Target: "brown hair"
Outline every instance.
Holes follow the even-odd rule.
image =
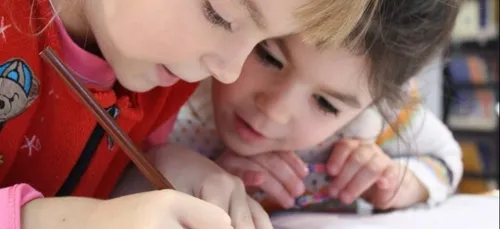
[[[369,59],[370,68],[368,80],[372,95],[376,102],[385,100],[392,104],[399,104],[405,97],[401,87],[421,70],[426,63],[430,60],[449,39],[455,20],[461,0],[382,0],[368,6],[367,12],[375,12],[370,14],[365,13],[355,29],[349,36],[357,38],[362,34],[364,40],[357,45],[357,50],[363,52]]]
[[[355,50],[368,57],[369,69],[368,83],[371,95],[374,99],[374,103],[392,131],[398,136],[397,143],[401,141],[411,152],[405,153],[417,153],[416,145],[412,143],[413,134],[403,131],[397,119],[393,123],[390,118],[400,114],[391,114],[395,108],[402,108],[401,112],[414,112],[419,101],[410,93],[404,89],[405,84],[422,69],[427,62],[436,54],[449,39],[462,0],[380,0],[370,4],[356,27],[350,35],[354,40],[363,37],[362,41],[354,43]],[[400,181],[402,182],[406,174],[407,166],[401,171]],[[388,105],[390,109],[386,109]]]
[[[370,91],[376,102],[383,100],[395,105],[405,101],[400,100],[406,96],[401,87],[418,72],[449,38],[460,4],[462,0],[312,0],[307,4],[298,10],[296,16],[302,26],[301,34],[305,42],[317,45],[320,49],[341,46],[362,54],[368,57],[370,66],[368,79]]]

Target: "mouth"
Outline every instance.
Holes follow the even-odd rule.
[[[166,66],[160,64],[158,65],[157,66],[157,72],[158,82],[159,86],[166,87],[171,86],[177,82],[180,78],[176,75],[171,72]]]
[[[262,133],[255,129],[247,122],[244,119],[237,115],[235,115],[235,127],[236,131],[243,140],[247,142],[252,143],[259,142],[268,139],[267,137],[262,134]]]

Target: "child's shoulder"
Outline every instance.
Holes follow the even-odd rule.
[[[16,59],[21,60],[29,65],[33,65],[40,62],[39,52],[46,46],[58,46],[58,42],[57,31],[52,22],[54,19],[54,14],[49,1],[35,0],[36,1],[18,0],[4,0],[0,6],[0,51],[0,64]],[[57,51],[58,47],[53,47]]]

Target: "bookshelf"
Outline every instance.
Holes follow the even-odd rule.
[[[460,186],[459,191],[467,193],[475,193],[486,192],[492,189],[498,189],[499,179],[499,118],[498,108],[499,104],[498,61],[499,56],[498,15],[499,0],[466,0],[461,7],[452,36],[444,69],[443,102],[443,120],[452,131],[455,137],[460,143],[464,156],[464,177]]]

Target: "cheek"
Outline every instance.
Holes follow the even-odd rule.
[[[301,121],[294,129],[289,132],[293,135],[289,140],[293,146],[294,149],[303,149],[312,147],[322,142],[326,139],[334,134],[340,128],[339,123],[334,120],[334,118],[316,117],[312,117],[307,119],[301,119],[304,120],[309,120],[307,121]]]
[[[235,83],[231,84],[235,90],[242,91],[247,91],[247,93],[254,93],[265,92],[272,84],[274,80],[281,76],[279,71],[271,67],[265,66],[258,59],[255,53],[250,53],[250,55],[245,62],[239,77]]]
[[[245,97],[247,94],[246,87],[241,87],[241,84],[236,82],[232,84],[223,84],[218,81],[217,82],[214,78],[213,83],[213,90],[212,97],[214,108],[214,113],[221,122],[222,126],[223,120],[229,118],[228,116],[232,114],[240,106],[244,106],[248,103]]]
[[[250,56],[246,61],[243,67],[239,77],[234,83],[228,84],[223,84],[218,81],[214,80],[214,98],[218,100],[222,103],[225,101],[230,101],[234,104],[243,106],[254,98],[255,94],[266,89],[267,83],[265,79],[270,77],[268,73],[269,71],[265,68],[255,62],[254,57]],[[250,104],[246,104],[247,107]]]
[[[154,62],[169,62],[193,56],[195,50],[199,50],[204,41],[203,37],[209,32],[209,27],[203,19],[201,12],[196,11],[199,7],[198,1],[185,1],[175,0],[171,1],[157,0],[134,1],[128,0],[121,3],[114,3],[118,5],[113,13],[108,17],[107,26],[112,42],[121,53],[130,58],[134,58]]]

